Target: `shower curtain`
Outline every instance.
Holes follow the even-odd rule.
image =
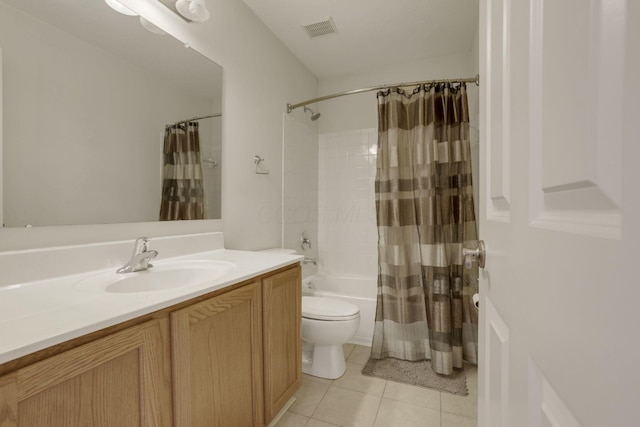
[[[474,261],[470,268],[465,268],[462,256],[463,241],[477,239],[470,156],[468,107],[465,85],[438,84],[418,87],[411,93],[396,89],[378,92],[378,111],[379,127],[377,169],[375,187],[378,230],[379,273],[375,329],[371,357],[375,360],[390,357],[412,361],[430,359],[435,372],[446,375],[463,366],[463,360],[477,364],[477,315],[471,296],[477,292],[478,267]]]
[[[162,195],[159,220],[189,220],[206,218],[204,194],[204,175],[200,147],[198,125],[197,121],[183,124],[167,126],[165,132],[163,154],[163,176]]]

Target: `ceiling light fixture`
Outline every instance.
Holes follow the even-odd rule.
[[[196,22],[205,22],[210,18],[210,14],[207,8],[204,0],[178,0],[175,5],[176,8],[181,15],[187,19]]]
[[[147,30],[155,34],[160,35],[166,35],[167,33],[157,26],[148,20],[143,17],[140,17],[140,24]]]
[[[127,7],[123,5],[123,4],[116,0],[105,0],[106,3],[114,10],[122,14],[130,16],[137,16],[138,14]]]

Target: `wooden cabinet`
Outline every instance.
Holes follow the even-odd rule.
[[[80,426],[103,427],[219,427],[267,426],[301,385],[301,269],[299,265],[215,292],[50,348],[0,366],[0,427],[73,427]]]
[[[174,394],[176,425],[181,427],[250,426],[262,425],[263,408],[262,375],[262,299],[260,282],[256,282],[192,305],[171,314]]]
[[[81,426],[103,427],[123,426],[170,426],[172,418],[169,359],[162,328],[167,326],[158,320],[153,320],[124,330],[22,368],[0,378],[0,427],[58,427]]]
[[[171,314],[176,425],[197,427],[222,426],[259,426],[268,424],[293,395],[301,384],[301,268],[297,266],[248,285],[187,307]]]
[[[294,394],[302,383],[301,360],[301,270],[299,266],[263,279],[263,286],[264,370],[265,424],[269,423]]]

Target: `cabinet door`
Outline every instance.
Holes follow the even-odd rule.
[[[0,425],[4,427],[63,427],[86,426],[98,427],[155,426],[170,426],[172,421],[169,359],[168,349],[165,345],[161,321],[154,320],[116,333],[20,369],[0,379]]]
[[[264,307],[263,312],[264,340],[264,362],[265,372],[264,381],[265,403],[265,423],[269,423],[278,412],[294,394],[302,382],[301,360],[301,269],[299,266],[264,279],[263,288]]]
[[[176,425],[182,427],[261,426],[263,414],[262,375],[262,334],[260,282],[256,282],[171,313]]]

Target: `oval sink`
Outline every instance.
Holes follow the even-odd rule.
[[[75,284],[74,288],[81,290],[104,292],[119,293],[153,292],[174,289],[201,284],[212,281],[226,274],[236,267],[233,263],[222,261],[208,261],[190,260],[188,261],[180,261],[159,263],[146,270],[138,272],[119,274],[114,271],[105,272],[82,279]]]

